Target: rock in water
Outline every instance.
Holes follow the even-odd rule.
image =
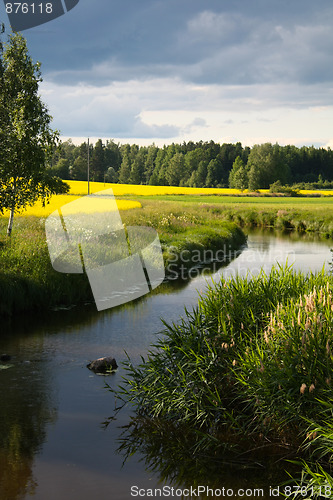
[[[104,357],[98,359],[91,362],[87,365],[88,368],[96,373],[100,373],[104,374],[109,373],[117,369],[119,367],[118,366],[115,359],[111,357]]]
[[[9,361],[11,360],[11,356],[6,354],[2,354],[1,356],[0,354],[0,361],[4,362]]]

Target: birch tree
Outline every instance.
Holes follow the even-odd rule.
[[[10,211],[7,235],[10,236],[12,231],[14,215],[40,199],[44,205],[52,194],[68,192],[69,187],[58,178],[51,175],[48,171],[48,161],[60,142],[58,132],[51,130],[50,125],[52,119],[38,92],[41,79],[40,63],[34,64],[28,52],[26,42],[21,34],[11,34],[0,53],[0,214],[6,210]]]

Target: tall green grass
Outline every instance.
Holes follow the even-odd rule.
[[[333,359],[333,277],[323,272],[305,275],[286,266],[272,269],[269,275],[262,273],[255,277],[237,277],[211,285],[206,294],[200,298],[198,307],[191,312],[186,311],[178,324],[165,324],[164,334],[138,366],[129,360],[125,367],[127,372],[118,394],[123,400],[132,403],[136,410],[137,419],[192,429],[196,436],[194,452],[216,457],[228,451],[234,457],[239,456],[249,449],[278,448],[294,456],[314,457],[329,463],[332,457],[331,448],[327,448],[327,438],[332,439],[332,424],[328,427],[328,412],[332,412],[332,406],[322,402],[333,401],[332,381]]]
[[[88,281],[84,275],[75,275],[58,273],[52,267],[48,252],[44,228],[44,219],[35,217],[21,217],[16,221],[15,230],[10,238],[5,235],[5,220],[0,218],[0,268],[0,316],[11,316],[19,313],[46,310],[56,305],[66,307],[92,299],[92,296]]]
[[[308,232],[318,234],[328,238],[333,238],[333,229],[332,214],[333,202],[331,197],[315,198],[275,198],[253,197],[245,198],[222,196],[201,197],[189,196],[160,196],[153,199],[146,197],[138,197],[146,212],[153,212],[154,207],[165,205],[165,210],[173,213],[181,210],[187,214],[196,213],[196,218],[205,219],[209,218],[213,223],[224,220],[234,222],[242,227],[251,227],[274,228],[279,230],[296,231],[300,233]],[[154,217],[152,213],[152,222]]]

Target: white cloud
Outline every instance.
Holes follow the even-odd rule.
[[[324,146],[326,149],[329,148],[333,149],[333,138],[329,140]]]
[[[320,10],[307,0],[303,1],[301,10],[293,4],[286,10],[286,0],[271,2],[260,1],[251,6],[242,0],[227,4],[217,0],[195,1],[178,5],[177,17],[168,2],[153,2],[146,0],[143,4],[144,10],[134,10],[126,14],[124,4],[118,4],[121,14],[110,33],[104,22],[92,45],[81,37],[71,54],[72,62],[77,55],[77,64],[57,62],[44,76],[43,95],[55,119],[55,126],[68,136],[93,136],[137,139],[150,142],[193,140],[241,141],[246,144],[268,140],[272,142],[327,144],[330,140],[328,133],[333,116],[333,73],[332,56],[333,34],[332,28],[333,10],[330,3],[324,1],[322,7],[327,6],[326,10]]]
[[[240,141],[247,145],[264,141],[301,144],[303,140],[307,144],[326,144],[330,139],[328,133],[333,116],[333,99],[327,100],[327,93],[317,86],[307,86],[300,99],[300,87],[296,85],[275,86],[271,85],[228,86],[210,85],[196,85],[185,83],[178,79],[165,79],[141,81],[116,82],[103,86],[81,85],[73,86],[44,82],[42,89],[43,97],[55,119],[54,126],[66,136],[75,137],[89,136],[114,138],[120,140],[131,139],[135,142],[151,144],[154,140],[157,144],[193,140],[214,140],[218,142],[231,142]]]
[[[236,34],[240,35],[244,28],[244,23],[243,19],[239,14],[229,13],[219,13],[207,10],[196,15],[187,22],[187,31],[183,40],[187,38],[188,42],[193,44],[198,42],[206,44],[220,42],[230,42]],[[250,25],[247,25],[246,32],[248,31]]]

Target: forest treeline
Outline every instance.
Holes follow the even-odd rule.
[[[121,145],[112,140],[103,141],[99,139],[94,145],[89,145],[90,180],[101,182],[199,187],[226,187],[255,190],[268,188],[276,182],[275,186],[297,185],[303,187],[333,188],[333,151],[329,148],[304,147],[299,148],[293,145],[282,146],[270,143],[258,144],[251,147],[243,147],[240,142],[234,143],[190,142],[159,147],[154,144],[147,146],[125,144]],[[61,149],[54,154],[50,168],[53,174],[65,180],[87,180],[88,144],[85,142],[77,146],[71,141],[62,142]]]

